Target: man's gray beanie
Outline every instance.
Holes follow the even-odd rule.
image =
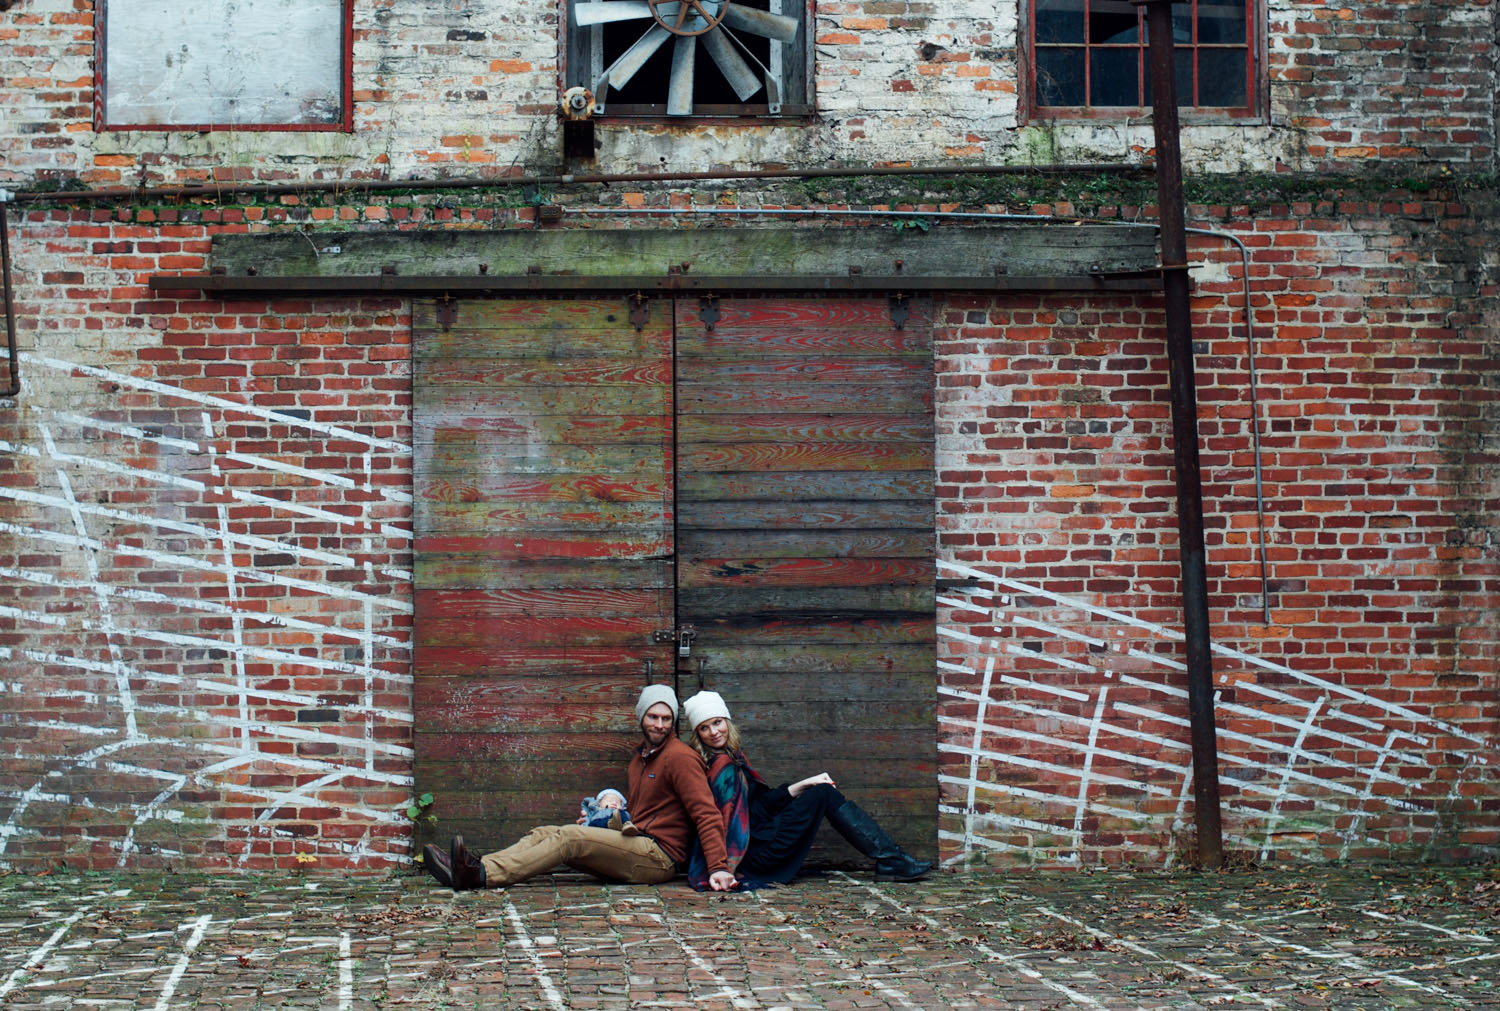
[[[635,713],[638,723],[643,719],[647,710],[657,703],[665,703],[670,707],[675,720],[678,709],[678,700],[672,688],[662,684],[654,684],[645,686],[641,693],[635,707]]]

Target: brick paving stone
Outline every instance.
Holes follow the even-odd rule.
[[[1118,871],[941,875],[917,884],[885,884],[840,872],[750,894],[699,895],[677,882],[659,888],[608,886],[573,873],[549,876],[506,891],[455,895],[416,876],[268,878],[64,873],[0,876],[0,1008],[278,1008],[770,1009],[1195,1008],[1500,1008],[1500,867],[1319,867],[1204,874]]]

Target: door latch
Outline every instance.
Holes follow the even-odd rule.
[[[678,637],[678,658],[689,658],[691,655],[692,644],[696,636],[696,630],[691,626],[684,626],[679,630]]]

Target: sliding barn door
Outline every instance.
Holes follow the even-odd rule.
[[[634,727],[631,713],[648,658],[664,667],[671,650],[651,642],[653,631],[673,626],[672,332],[671,303],[653,302],[639,331],[622,299],[602,301],[474,300],[455,302],[447,326],[437,320],[438,303],[418,303],[414,310],[415,563],[414,698],[417,790],[434,794],[432,836],[461,831],[478,846],[506,845],[534,824],[573,820],[580,795],[608,785],[622,788]]]
[[[916,853],[934,852],[936,811],[931,319],[925,302],[893,307],[887,299],[650,299],[645,318],[633,320],[624,298],[594,301],[473,301],[417,306],[413,327],[416,518],[415,738],[417,791],[434,793],[435,836],[460,830],[483,846],[508,843],[532,824],[572,820],[579,795],[622,782],[627,749],[637,736],[630,708],[646,678],[675,684],[683,699],[703,685],[725,694],[754,762],[775,782],[825,771]],[[836,842],[819,846],[819,859],[839,863],[853,856]]]
[[[934,539],[931,323],[928,303],[912,305],[901,329],[895,327],[887,299],[681,301],[677,309],[678,627],[693,631],[691,665],[681,672],[685,694],[702,682],[726,696],[753,762],[771,782],[793,781],[825,770],[902,843],[931,856],[936,837]],[[854,856],[824,832],[817,856],[836,863]]]

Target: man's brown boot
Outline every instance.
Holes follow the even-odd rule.
[[[440,884],[450,888],[454,887],[454,881],[449,856],[433,844],[426,844],[422,851],[424,869]]]
[[[454,835],[451,842],[449,857],[450,872],[452,877],[452,887],[458,891],[486,888],[486,872],[480,859],[468,851],[461,835]]]

